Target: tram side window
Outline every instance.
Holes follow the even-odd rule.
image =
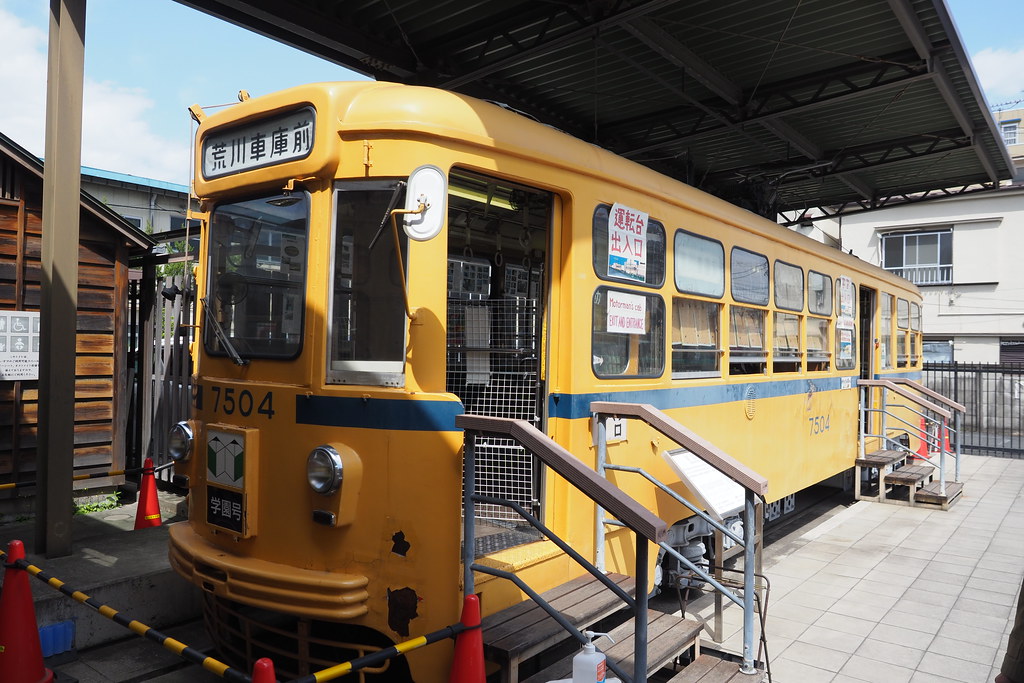
[[[835,369],[840,370],[850,370],[856,368],[857,358],[857,336],[856,325],[852,322],[856,319],[857,311],[856,287],[850,278],[841,276],[836,279],[836,299],[835,303],[837,315],[835,331]]]
[[[612,206],[603,204],[596,207],[593,218],[593,265],[596,275],[603,280],[616,280],[659,288],[664,283],[666,267],[666,244],[665,229],[660,222],[649,218],[644,226],[635,227],[636,232],[625,231],[618,228],[612,216]],[[624,235],[643,233],[644,239],[627,239]],[[610,240],[612,245],[611,255],[609,249]]]
[[[897,367],[907,367],[909,361],[907,333],[909,326],[910,309],[908,300],[897,298],[897,324],[898,330],[896,335],[897,349]]]
[[[775,312],[773,322],[773,372],[798,372],[801,368],[802,353],[800,347],[800,316],[791,313]]]
[[[328,381],[333,383],[402,386],[404,379],[405,339],[406,323],[404,297],[394,241],[385,219],[391,207],[403,205],[401,191],[392,180],[337,183],[334,194],[336,218],[332,264],[333,281],[331,294]],[[400,231],[400,242],[403,252],[407,247],[404,231]]]
[[[807,370],[814,372],[828,371],[830,367],[831,352],[830,351],[828,335],[830,320],[825,318],[808,317],[806,327]]]
[[[239,202],[219,204],[213,211],[210,222],[208,307],[204,314],[216,321],[230,345],[230,349],[219,336],[215,325],[204,325],[204,346],[211,355],[227,355],[233,351],[243,358],[289,359],[299,354],[302,340],[309,214],[309,196],[303,192],[286,195],[268,195]]]
[[[918,350],[920,346],[919,339],[921,332],[921,306],[917,303],[911,301],[910,308],[910,332],[909,336],[910,340],[910,365],[915,366],[918,364],[919,358]]]
[[[725,277],[724,248],[720,242],[678,229],[675,235],[674,244],[675,287],[680,292],[716,298],[723,297]]]
[[[769,302],[769,267],[768,260],[765,256],[736,247],[731,252],[731,289],[733,298],[740,302],[766,306]]]
[[[882,369],[893,369],[892,342],[892,335],[893,331],[892,324],[893,310],[892,312],[893,300],[892,294],[882,293],[880,300],[880,342],[881,364]]]
[[[596,376],[604,378],[619,377],[658,377],[664,372],[665,340],[665,319],[664,302],[660,296],[603,287],[599,287],[593,294],[592,345],[592,367]]]
[[[732,305],[730,309],[730,345],[729,350],[730,374],[763,374],[766,368],[767,358],[765,343],[765,323],[767,312],[764,310]]]
[[[831,277],[812,270],[808,271],[808,309],[811,314],[823,316],[832,316],[833,283]]]
[[[717,377],[721,375],[720,361],[721,355],[719,330],[721,305],[717,303],[685,298],[674,298],[673,303],[672,344],[672,378]]]

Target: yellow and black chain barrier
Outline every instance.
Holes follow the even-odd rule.
[[[124,470],[114,470],[106,472],[84,474],[74,475],[71,480],[76,481],[114,476],[119,476],[133,474],[137,474],[145,472],[146,468],[140,467]],[[0,491],[36,486],[37,482],[33,480],[29,481],[24,481],[0,484]],[[173,466],[174,462],[169,462],[153,468],[153,474]]]
[[[6,562],[7,553],[0,549],[0,560],[4,560],[4,566],[23,570],[65,595],[93,609],[101,615],[130,630],[137,635],[157,643],[186,661],[196,664],[232,683],[251,683],[252,679],[250,675],[215,659],[137,620],[133,620],[114,609],[95,600],[81,591],[75,591],[58,579],[49,575],[40,568],[23,559]],[[290,683],[323,683],[360,670],[376,666],[404,654],[439,641],[455,637],[463,632],[480,626],[468,627],[458,621],[457,623],[426,635],[408,640],[375,652],[294,680]]]
[[[196,664],[232,683],[251,683],[251,677],[245,672],[232,668],[225,664],[138,621],[131,619],[115,609],[100,603],[84,593],[73,590],[57,578],[49,576],[40,568],[23,559],[19,559],[12,562],[5,562],[5,567],[14,567],[24,570],[53,588],[96,611],[101,615],[130,630],[138,636],[154,641],[183,659]],[[0,549],[0,559],[6,559],[7,553]]]

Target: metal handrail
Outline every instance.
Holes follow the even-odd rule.
[[[743,650],[741,672],[751,674],[755,672],[753,649],[755,538],[754,526],[755,498],[766,494],[768,486],[767,479],[655,408],[648,404],[618,403],[596,401],[591,403],[591,411],[595,420],[596,442],[598,453],[598,473],[603,474],[606,469],[620,469],[641,474],[650,481],[669,493],[677,500],[738,542],[744,550],[744,581],[742,602],[733,594],[665,543],[660,544],[724,595],[743,607]],[[607,464],[607,441],[605,416],[612,417],[633,417],[641,420],[744,487],[743,523],[744,539],[739,538],[642,470]],[[597,531],[599,555],[603,553],[604,526],[603,511],[598,508]]]
[[[960,483],[961,448],[959,435],[964,407],[917,383],[902,377],[882,380],[859,379],[858,384],[863,390],[860,402],[861,424],[859,447],[863,458],[866,438],[870,437],[881,438],[885,444],[891,442],[886,425],[886,418],[892,418],[915,430],[921,429],[888,409],[898,407],[920,416],[926,425],[919,438],[929,446],[935,445],[940,455],[939,468],[939,494],[946,496],[946,481],[945,466],[947,450],[945,446],[945,439],[951,431],[957,436],[954,457],[954,481]],[[879,413],[881,417],[881,434],[869,434],[865,426],[868,413]],[[886,395],[889,390],[918,406],[923,410],[902,403],[890,403]],[[948,410],[905,389],[901,385],[909,386],[948,406]],[[880,392],[879,408],[871,407],[870,393],[877,388]],[[927,426],[933,424],[939,428],[933,441]],[[941,420],[921,411],[929,411],[942,418]],[[950,430],[949,419],[954,418],[954,427]]]
[[[476,437],[483,433],[498,434],[515,440],[602,508],[607,508],[636,534],[635,598],[627,602],[634,612],[635,624],[633,677],[626,676],[612,660],[607,660],[608,667],[627,683],[640,683],[646,680],[648,638],[647,633],[648,588],[647,567],[649,554],[648,542],[660,543],[667,534],[667,524],[605,479],[601,477],[563,447],[528,422],[514,419],[464,414],[456,417],[456,425],[465,430],[463,506],[463,587],[465,595],[473,594],[475,584],[473,571],[508,578],[584,645],[588,640],[520,579],[513,574],[475,563],[475,502],[506,505],[517,511],[527,521],[564,550],[566,545],[549,529],[516,503],[476,494]],[[603,582],[609,583],[592,564],[574,551],[566,553]]]

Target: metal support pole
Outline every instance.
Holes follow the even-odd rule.
[[[954,422],[955,426],[955,439],[956,443],[955,448],[955,476],[954,480],[956,483],[960,483],[961,450],[962,434],[962,413],[958,410],[955,414]]]
[[[596,413],[594,417],[597,454],[596,471],[599,476],[605,477],[605,465],[607,461],[607,429],[603,414]],[[595,541],[595,565],[601,572],[605,571],[606,560],[605,555],[605,528],[604,519],[605,511],[599,504],[596,508]]]
[[[881,411],[879,415],[880,429],[879,433],[882,435],[882,449],[889,450],[889,445],[887,433],[887,392],[886,388],[882,387],[880,391],[880,398],[881,402],[880,407]]]
[[[865,422],[867,393],[870,391],[869,387],[862,387],[859,396],[859,424],[860,426],[858,444],[860,458],[864,459],[865,453]]]
[[[649,552],[648,539],[638,534],[636,534],[636,574],[635,581],[636,591],[634,651],[634,683],[641,683],[647,680],[648,617],[648,556]]]
[[[938,432],[936,438],[940,455],[940,462],[939,466],[940,472],[940,496],[946,496],[945,478],[946,450],[944,440],[947,433],[948,423],[946,418],[942,418],[942,422],[938,424]]]
[[[72,551],[71,527],[74,457],[79,225],[81,206],[81,146],[86,0],[50,0],[43,204],[39,402],[39,422],[36,464],[39,486],[37,490],[36,550],[50,558],[70,555]]]
[[[473,594],[475,589],[473,571],[472,567],[475,557],[475,504],[473,498],[475,494],[475,444],[478,432],[474,431],[466,431],[464,439],[464,474],[463,497],[463,550],[462,554],[464,575],[463,579],[464,597]]]
[[[743,597],[744,601],[743,620],[743,659],[740,672],[746,674],[755,674],[757,671],[754,665],[754,631],[755,557],[755,493],[748,489],[745,494],[744,517],[743,521],[744,531],[744,582]]]

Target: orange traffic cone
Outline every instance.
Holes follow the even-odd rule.
[[[456,636],[453,664],[449,679],[450,683],[485,683],[485,671],[479,598],[476,594],[465,595],[463,608],[460,622],[468,629]]]
[[[927,439],[927,430],[925,422],[925,418],[922,417],[920,421],[919,436],[919,447],[915,456],[920,459],[929,459],[929,451]]]
[[[13,566],[13,562],[25,558],[23,543],[19,540],[12,540],[9,545],[3,585],[0,591],[0,679],[6,683],[51,683],[54,678],[54,673],[44,666],[41,647],[28,575],[25,570]]]
[[[144,462],[143,474],[139,491],[137,514],[134,529],[136,530],[149,527],[160,526],[161,522],[159,503],[157,496],[153,464],[152,459],[146,458]]]
[[[260,658],[254,663],[253,672],[251,678],[251,683],[277,683],[277,680],[273,663],[271,659],[267,658]]]

